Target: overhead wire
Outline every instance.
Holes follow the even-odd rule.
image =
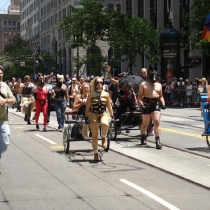
[[[9,1],[5,3],[0,9],[1,11],[10,1],[11,0],[7,0]]]

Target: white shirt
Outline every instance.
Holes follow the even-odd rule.
[[[186,94],[187,96],[191,96],[192,95],[192,91],[193,87],[190,83],[190,85],[187,85],[186,88]]]

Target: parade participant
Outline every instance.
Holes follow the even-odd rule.
[[[21,112],[21,107],[20,106],[21,100],[20,87],[23,86],[23,83],[22,83],[20,78],[18,78],[16,84],[15,85],[15,89],[16,95],[15,96],[16,100],[17,108],[16,112]]]
[[[100,122],[102,129],[102,146],[105,147],[106,145],[106,136],[108,131],[110,118],[111,117],[113,117],[113,112],[109,95],[107,92],[103,91],[103,81],[101,77],[97,77],[92,80],[91,85],[91,90],[92,90],[88,96],[86,104],[85,117],[85,121],[87,124],[90,123],[90,127],[92,135],[92,145],[94,153],[94,160],[98,161],[99,160],[98,151],[98,122]],[[110,116],[109,118],[108,114],[106,112],[106,108],[108,109]]]
[[[47,117],[47,125],[50,121],[50,117],[51,109],[53,105],[52,90],[53,85],[51,83],[50,85],[50,80],[49,79],[45,77],[45,86],[46,84],[49,90],[48,99],[47,98],[48,102]]]
[[[79,85],[77,83],[77,79],[78,78],[74,77],[72,79],[72,84],[68,87],[69,103],[69,107],[72,108],[73,106],[76,95],[80,94],[79,93]]]
[[[71,81],[68,74],[67,76],[66,74],[65,79],[65,83],[68,88],[71,84]]]
[[[68,90],[66,85],[64,83],[63,85],[64,77],[65,76],[57,74],[56,81],[56,83],[54,87],[53,85],[52,91],[52,95],[54,95],[53,101],[54,105],[54,108],[56,112],[57,120],[58,124],[58,128],[59,132],[62,132],[64,127],[64,116],[66,108],[66,107],[68,104],[67,99],[68,101]]]
[[[147,69],[146,68],[142,68],[141,71],[141,76],[146,82],[147,78]]]
[[[45,85],[45,80],[43,76],[40,76],[38,79],[38,83],[36,87],[33,90],[34,93],[36,93],[36,114],[35,112],[36,129],[40,130],[39,129],[39,125],[38,122],[40,113],[41,111],[43,112],[44,122],[44,126],[43,131],[46,132],[47,132],[46,126],[47,124],[47,120],[48,102],[48,98],[49,90],[47,85]]]
[[[16,97],[15,84],[16,86],[16,79],[14,76],[11,80],[11,82],[9,82],[9,87],[14,96]],[[12,109],[14,109],[15,105],[12,105]]]
[[[22,95],[21,100],[21,105],[20,103],[22,113],[26,115],[25,116],[24,120],[27,121],[27,124],[31,124],[30,120],[31,114],[31,113],[34,109],[35,105],[35,100],[33,95],[32,90],[34,86],[35,85],[31,83],[31,80],[29,75],[26,75],[24,78],[24,85],[22,86],[20,86],[20,94]]]
[[[13,104],[16,102],[14,97],[10,89],[6,83],[2,81],[3,77],[4,70],[3,66],[0,65],[0,160],[2,155],[5,151],[6,151],[9,144],[10,136],[10,129],[8,123],[8,111],[6,105],[7,104]]]
[[[90,92],[90,85],[87,83],[83,83],[81,86],[80,90],[80,94],[77,95],[75,99],[74,104],[72,109],[74,110],[78,110],[77,115],[81,115],[85,116],[85,111],[86,103],[88,95]]]
[[[161,150],[162,146],[160,142],[160,134],[161,130],[160,125],[160,116],[161,118],[159,102],[161,102],[163,110],[164,108],[165,110],[165,102],[162,93],[162,88],[161,84],[156,82],[156,72],[155,70],[151,70],[149,71],[148,72],[148,81],[142,82],[139,87],[138,99],[140,104],[142,107],[142,119],[143,121],[141,127],[141,143],[142,145],[146,145],[146,138],[145,134],[151,117],[153,121],[154,125],[154,132],[155,134],[156,148]]]

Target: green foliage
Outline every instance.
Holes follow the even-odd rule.
[[[131,16],[126,14],[120,14],[116,12],[112,13],[111,21],[109,25],[109,34],[108,32],[109,39],[109,43],[115,50],[115,54],[120,57],[127,54],[122,61],[128,60],[129,64],[128,68],[134,66],[138,54],[143,54],[153,63],[157,63],[157,57],[154,48],[153,50],[154,46],[157,46],[159,29],[155,29],[153,25],[143,18],[139,18],[135,16]],[[148,46],[153,46],[152,51]]]
[[[185,15],[184,23],[184,27],[182,31],[182,32],[184,47],[187,48],[191,45],[191,46],[193,50],[197,49],[201,49],[202,53],[210,55],[210,42],[209,42],[205,40],[201,39],[201,35],[204,28],[205,19],[208,14],[210,10],[210,1],[208,0],[194,0],[192,5],[190,8],[190,12]]]
[[[82,3],[82,7],[78,8],[71,7],[71,16],[66,17],[61,21],[60,28],[64,29],[66,39],[70,41],[70,48],[76,48],[81,47],[89,51],[87,59],[83,59],[82,61],[90,63],[91,73],[96,74],[102,69],[102,62],[106,61],[106,58],[101,55],[97,55],[95,48],[98,40],[108,42],[110,46],[114,48],[115,56],[122,58],[122,61],[127,60],[131,71],[134,64],[135,66],[136,59],[138,54],[145,54],[152,64],[156,64],[158,62],[157,55],[157,50],[158,34],[159,30],[154,28],[154,26],[145,19],[116,12],[118,11],[109,12],[104,6],[100,0],[86,0]],[[74,59],[77,70],[81,64],[79,64],[79,55],[76,60]]]
[[[98,0],[85,0],[82,4],[82,8],[77,8],[71,7],[71,16],[66,17],[61,21],[60,26],[65,31],[66,39],[70,41],[70,47],[73,48],[82,47],[85,49],[94,49],[97,40],[104,40],[106,35],[107,22],[106,17],[106,11],[103,6],[102,1]],[[100,66],[101,58],[100,59],[93,53],[86,61],[91,62],[91,72],[95,72],[99,70],[97,66]],[[77,71],[81,64],[78,63],[79,57],[78,57],[75,64]],[[79,62],[86,60],[83,59]]]

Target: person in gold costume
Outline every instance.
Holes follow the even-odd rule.
[[[98,161],[99,160],[98,149],[98,123],[99,121],[102,127],[102,146],[105,147],[106,145],[106,136],[108,131],[110,119],[111,116],[112,119],[113,115],[113,112],[111,104],[111,100],[109,95],[107,92],[103,91],[103,81],[101,77],[97,77],[92,80],[90,85],[92,90],[88,96],[86,103],[85,118],[86,125],[90,123],[90,127],[92,135],[92,145],[94,153],[94,160]],[[106,113],[106,108],[108,109],[110,116]]]

